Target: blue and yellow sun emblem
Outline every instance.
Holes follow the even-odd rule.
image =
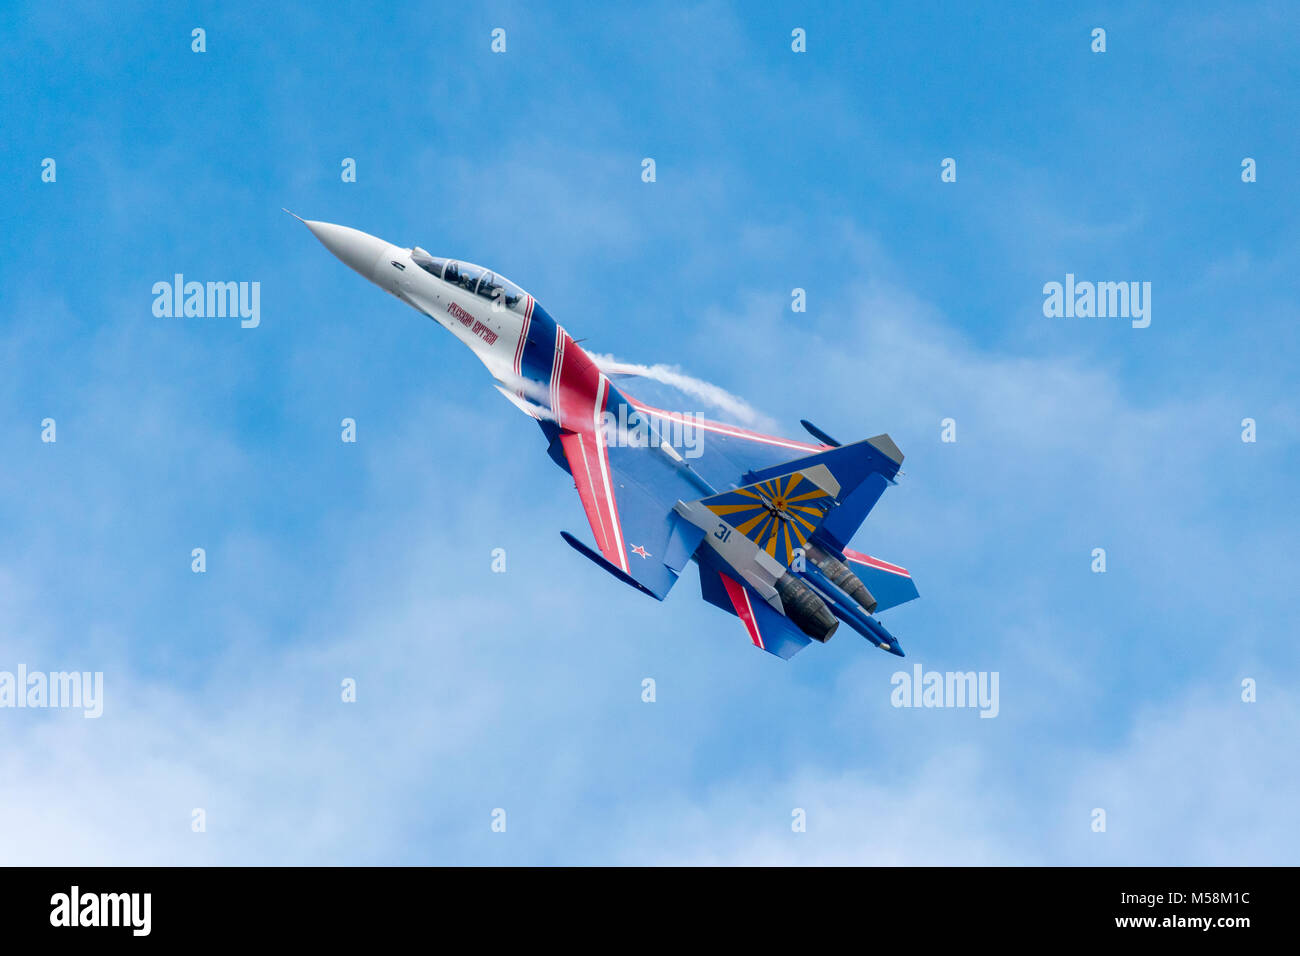
[[[795,472],[708,498],[702,504],[774,558],[782,559],[788,566],[794,557],[794,550],[804,546],[834,502],[834,497],[799,472]]]

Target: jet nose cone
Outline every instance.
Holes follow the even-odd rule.
[[[376,264],[390,246],[388,242],[353,228],[325,222],[302,220],[319,241],[333,254],[344,263],[367,279],[374,281]]]

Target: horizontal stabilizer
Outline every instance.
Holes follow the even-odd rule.
[[[752,644],[786,661],[811,643],[811,639],[805,635],[788,619],[774,610],[742,584],[726,573],[700,563],[701,592],[705,600],[738,616],[744,624]]]
[[[919,593],[907,569],[850,549],[844,549],[843,553],[852,570],[878,601],[875,614],[919,597]]]

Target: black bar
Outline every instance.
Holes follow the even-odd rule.
[[[1283,909],[1297,874],[1289,869],[1216,868],[712,869],[291,868],[12,868],[1,871],[0,919],[7,941],[98,943],[104,941],[286,942],[335,946],[350,940],[370,942],[416,937],[450,947],[469,928],[484,942],[514,933],[533,934],[537,947],[601,935],[607,942],[643,936],[665,944],[705,928],[768,943],[772,931],[801,933],[809,946],[835,923],[862,943],[896,934],[919,945],[948,940],[971,944],[1096,939],[1175,943],[1204,938],[1219,946],[1286,930],[1290,921]],[[74,885],[84,914],[119,912],[119,927],[51,925],[68,915]],[[119,895],[101,907],[103,893],[149,894],[148,935],[143,933],[143,894],[128,906]],[[1210,919],[1209,928],[1187,923]]]

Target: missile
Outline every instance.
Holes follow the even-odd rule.
[[[871,615],[865,613],[862,617],[866,626],[878,639],[877,646],[899,657],[905,656],[901,646],[898,641],[883,625],[878,619]]]
[[[846,591],[830,579],[826,572],[813,563],[807,563],[803,571],[798,575],[823,596],[835,614],[879,648],[901,657],[905,655],[897,639],[871,614]]]

